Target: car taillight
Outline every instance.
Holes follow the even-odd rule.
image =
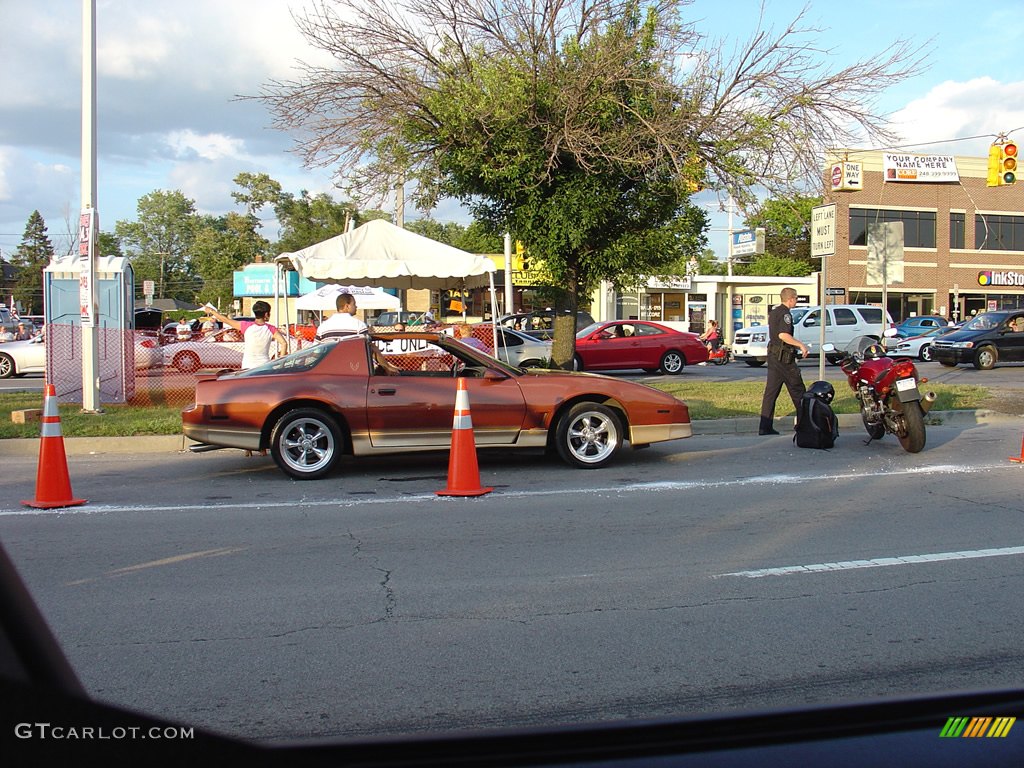
[[[151,339],[146,339],[141,342],[141,346],[148,348],[155,348],[157,345],[155,341]]]

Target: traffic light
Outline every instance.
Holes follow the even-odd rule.
[[[1017,164],[1017,157],[1018,149],[1016,144],[1010,141],[1001,145],[1000,160],[1000,174],[1002,184],[1014,184],[1016,180]]]
[[[1000,171],[1002,150],[1001,145],[995,144],[991,144],[989,151],[987,174],[987,187],[996,187],[1002,185],[1002,180]]]

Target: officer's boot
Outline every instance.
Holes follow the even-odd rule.
[[[758,435],[777,435],[781,434],[773,428],[773,418],[761,416],[760,419],[759,430]]]

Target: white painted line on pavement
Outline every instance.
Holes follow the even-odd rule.
[[[489,500],[508,498],[539,497],[572,493],[591,494],[599,493],[610,494],[688,490],[695,491],[753,484],[782,485],[863,479],[864,470],[851,470],[846,472],[810,475],[786,474],[751,475],[714,481],[703,479],[680,481],[661,481],[626,483],[603,487],[585,486],[574,488],[563,486],[547,489],[519,490],[497,487],[494,493],[469,500],[439,497],[434,492],[412,495],[393,495],[373,497],[363,495],[320,500],[298,499],[283,499],[279,501],[254,501],[246,499],[235,502],[215,504],[207,503],[172,505],[115,505],[87,504],[83,506],[42,510],[31,508],[0,509],[0,517],[42,515],[82,515],[118,512],[204,511],[220,509],[258,509],[285,506],[292,508],[340,507],[349,508],[385,504],[420,502],[433,502],[438,504],[485,503]],[[912,475],[968,474],[996,471],[1022,471],[1019,464],[1000,463],[971,466],[957,465],[926,465],[887,470],[883,473],[872,476],[875,483],[889,478]]]
[[[751,578],[830,572],[845,570],[938,562],[951,560],[983,558],[1024,554],[1024,546],[1016,547],[950,552],[878,558],[863,560],[799,565],[717,574],[715,578],[731,576]]]

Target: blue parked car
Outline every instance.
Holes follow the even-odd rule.
[[[918,335],[923,332],[933,328],[944,327],[948,325],[947,319],[937,315],[926,315],[907,318],[901,322],[896,326],[897,336],[904,338]]]

